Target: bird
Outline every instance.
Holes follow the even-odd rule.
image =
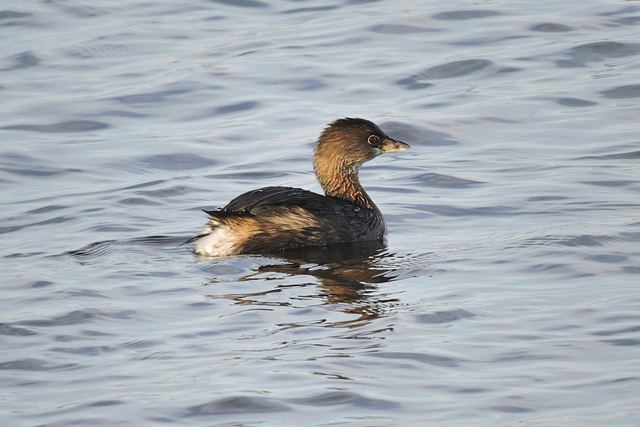
[[[233,199],[224,207],[214,210],[203,210],[208,216],[208,221],[201,233],[184,243],[193,243],[195,253],[202,256],[217,257],[245,254],[272,254],[294,249],[383,240],[387,230],[383,215],[359,182],[359,170],[361,165],[381,154],[409,149],[409,145],[386,135],[377,125],[367,119],[346,117],[338,119],[327,125],[320,135],[314,149],[313,166],[317,180],[324,191],[323,195],[304,189],[279,186],[271,186],[249,191]]]

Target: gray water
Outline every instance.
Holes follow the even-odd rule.
[[[0,61],[1,312],[0,319],[0,416],[3,426],[85,426],[200,425],[215,426],[456,426],[638,426],[640,417],[640,3],[632,1],[370,1],[344,0],[92,1],[3,1],[0,13],[3,50]],[[388,220],[387,248],[331,248],[279,259],[260,256],[199,259],[181,242],[196,234],[207,220],[200,209],[217,208],[242,192],[267,185],[289,185],[320,191],[310,165],[313,142],[327,122],[348,115],[376,121],[389,135],[413,145],[411,150],[382,156],[362,167],[361,180]]]

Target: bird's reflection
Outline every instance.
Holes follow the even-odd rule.
[[[377,285],[391,280],[397,275],[392,268],[382,266],[382,260],[390,256],[383,241],[353,244],[308,248],[271,255],[265,254],[278,261],[260,265],[249,274],[242,277],[238,281],[269,280],[268,276],[273,273],[289,277],[300,276],[312,276],[315,280],[314,286],[320,288],[319,295],[329,304],[338,305],[340,310],[349,314],[356,314],[358,318],[337,326],[356,327],[368,322],[380,316],[387,306],[397,300],[376,292]],[[236,294],[231,297],[239,304],[266,304],[257,300],[268,293],[280,292],[279,287],[271,290],[241,295]],[[289,305],[289,302],[281,301],[277,305]]]

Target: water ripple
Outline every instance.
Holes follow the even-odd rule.
[[[252,8],[256,8],[260,9],[264,8],[268,8],[269,6],[268,4],[257,0],[211,0],[209,1],[235,7]]]
[[[172,153],[170,154],[162,154],[154,155],[141,160],[149,167],[164,170],[174,171],[177,170],[189,170],[214,166],[217,162],[212,159],[190,153]]]
[[[574,107],[584,107],[596,105],[599,103],[592,101],[591,101],[575,98],[559,98],[557,101],[558,104],[563,106]]]
[[[587,43],[570,49],[567,53],[570,59],[558,61],[557,65],[560,67],[582,67],[591,62],[603,61],[612,58],[618,58],[636,55],[640,52],[640,44],[636,43],[627,43],[611,41],[603,41],[601,42]]]
[[[102,317],[122,319],[130,318],[135,313],[132,311],[125,311],[109,313],[94,309],[87,309],[83,310],[76,310],[56,317],[45,319],[34,319],[17,322],[20,325],[44,327],[56,327],[81,324],[94,322],[97,319]]]
[[[48,361],[36,359],[26,358],[27,359],[16,360],[0,363],[0,370],[13,370],[36,371],[45,371],[68,370],[78,367],[76,364],[65,364],[51,365]]]
[[[605,98],[616,99],[635,98],[640,97],[640,84],[635,84],[631,85],[626,85],[620,86],[607,90],[600,92]]]
[[[397,352],[376,352],[367,354],[368,357],[383,358],[396,363],[407,363],[404,361],[415,361],[424,364],[446,367],[459,367],[461,360],[455,358],[444,356],[425,353]]]
[[[124,104],[132,106],[139,106],[149,104],[165,102],[167,99],[176,95],[180,95],[190,92],[186,89],[177,89],[173,90],[162,90],[157,92],[133,94],[114,98],[117,101]]]
[[[12,64],[7,68],[5,68],[1,71],[19,70],[31,67],[35,67],[39,65],[41,61],[39,57],[34,54],[30,52],[23,52],[23,53],[10,57],[6,60]]]
[[[401,34],[422,33],[426,32],[439,31],[432,29],[408,25],[388,24],[383,24],[381,25],[377,25],[371,28],[371,31],[378,33],[385,34]]]
[[[259,413],[285,411],[291,409],[286,406],[273,400],[262,397],[252,396],[235,396],[218,399],[206,404],[190,407],[188,416],[237,413]]]
[[[37,333],[28,329],[16,327],[6,324],[0,324],[0,335],[23,336],[35,335]]]
[[[542,24],[537,24],[529,28],[531,31],[544,32],[548,32],[552,33],[563,32],[573,31],[573,28],[564,24],[554,23],[540,23]]]
[[[481,182],[461,178],[448,175],[443,175],[435,173],[425,173],[417,175],[413,175],[412,180],[418,181],[422,185],[444,188],[465,188],[475,184],[481,184]]]
[[[216,108],[213,112],[214,115],[219,115],[235,113],[256,108],[261,104],[255,101],[246,101],[243,102],[231,104]]]
[[[452,11],[439,13],[432,16],[433,19],[440,20],[469,20],[501,15],[501,13],[496,11],[484,10],[459,10],[457,11]]]
[[[85,132],[105,129],[109,127],[108,123],[84,120],[73,120],[51,124],[42,125],[38,124],[28,124],[5,126],[1,129],[12,130],[18,130],[45,133],[64,133]]]
[[[475,314],[466,310],[462,309],[451,309],[453,310],[442,311],[431,313],[424,314],[416,316],[417,323],[428,324],[435,324],[448,323],[456,321],[463,319],[467,319],[476,316]]]
[[[343,405],[347,404],[371,409],[384,410],[396,408],[400,406],[398,403],[388,400],[374,399],[368,398],[357,393],[353,392],[336,391],[334,392],[325,393],[310,397],[294,399],[290,401],[298,404],[314,406],[324,406]]]
[[[31,13],[27,13],[19,12],[8,10],[2,10],[4,11],[0,11],[0,21],[3,21],[13,19],[17,19],[27,17],[33,15]],[[11,25],[15,25],[15,23],[13,22],[5,22],[1,24],[7,26]]]
[[[491,61],[483,59],[468,59],[453,62],[430,68],[424,71],[406,78],[397,81],[396,85],[405,86],[409,89],[423,89],[431,86],[432,84],[424,81],[432,80],[454,78],[465,76],[481,70],[491,65]]]

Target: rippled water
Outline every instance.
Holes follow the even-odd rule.
[[[640,167],[640,4],[632,1],[487,2],[226,0],[182,2],[4,1],[0,14],[4,50],[0,59],[0,185],[2,189],[2,308],[0,320],[0,416],[6,426],[129,425],[329,425],[636,426],[640,421]],[[387,248],[346,247],[305,252],[287,259],[247,256],[199,260],[181,242],[198,232],[206,220],[200,210],[219,207],[240,193],[264,185],[294,185],[319,191],[309,164],[313,142],[326,123],[343,116],[361,116],[379,123],[387,133],[412,145],[412,150],[379,158],[363,167],[361,180],[387,218],[389,232]]]

